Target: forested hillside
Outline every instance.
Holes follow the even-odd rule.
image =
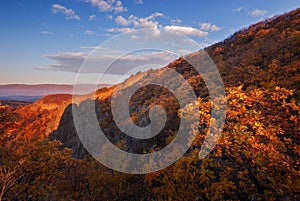
[[[299,78],[300,54],[300,33],[299,29],[300,23],[300,12],[299,9],[291,12],[280,16],[276,16],[265,21],[260,22],[238,32],[221,42],[206,48],[206,50],[212,58],[218,67],[222,75],[225,85],[230,86],[235,86],[242,85],[245,87],[258,87],[273,88],[276,86],[284,87],[296,90],[295,94],[299,102],[300,84]]]

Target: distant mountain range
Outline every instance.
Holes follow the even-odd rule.
[[[52,84],[41,84],[35,85],[15,84],[11,84],[7,85],[0,85],[0,99],[3,100],[18,100],[31,102],[36,100],[44,96],[52,94],[72,94],[73,92],[74,85]],[[79,84],[81,85],[77,85],[77,89],[76,91],[80,94],[86,94],[91,92],[93,92],[88,89],[90,89],[92,85],[88,84]],[[98,88],[104,87],[109,85],[98,85]]]

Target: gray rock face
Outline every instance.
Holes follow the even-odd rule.
[[[65,148],[65,147],[69,148],[73,150],[72,156],[76,158],[83,158],[87,153],[87,152],[81,142],[77,134],[76,129],[74,125],[72,114],[72,105],[68,105],[70,106],[67,106],[63,114],[57,130],[53,131],[49,136],[50,141],[51,140],[58,140],[62,142],[62,144],[61,148]]]

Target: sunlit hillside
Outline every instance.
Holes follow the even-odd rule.
[[[225,86],[227,107],[225,124],[221,137],[212,152],[205,158],[200,160],[198,155],[210,124],[211,104],[207,88],[202,78],[190,64],[182,57],[159,69],[138,73],[119,85],[100,89],[93,94],[79,97],[79,101],[72,105],[72,95],[49,95],[31,104],[19,102],[1,102],[0,109],[0,200],[165,200],[291,200],[295,201],[300,200],[300,44],[300,8],[288,13],[263,21],[237,32],[230,37],[205,49],[218,68]],[[167,89],[154,85],[145,85],[149,79],[167,80],[184,94],[186,89],[166,71],[171,68],[175,70],[183,76],[192,87],[198,99],[199,112],[188,118],[195,119],[199,115],[200,121],[189,126],[196,137],[187,153],[175,163],[164,169],[153,173],[132,175],[118,172],[103,166],[90,156],[80,141],[75,128],[72,113],[72,107],[79,110],[89,104],[95,104],[97,119],[107,138],[122,150],[140,154],[150,153],[161,149],[171,142],[177,134],[178,126],[184,116],[179,116],[180,108],[175,96]],[[141,86],[131,98],[129,111],[133,122],[140,127],[150,125],[149,110],[153,105],[161,105],[166,109],[167,123],[158,136],[145,140],[137,139],[126,135],[118,128],[113,118],[111,108],[111,96],[114,91],[121,98],[131,86]],[[184,111],[191,111],[198,104],[191,102],[182,106]],[[129,165],[134,162],[124,159],[123,166]],[[123,119],[124,125],[129,120]]]

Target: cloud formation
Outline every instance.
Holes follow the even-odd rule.
[[[134,2],[137,4],[142,5],[144,3],[143,0],[135,0]]]
[[[266,10],[262,10],[256,9],[252,11],[249,13],[252,17],[254,17],[263,16],[267,14],[269,12]]]
[[[133,31],[137,29],[138,28],[142,28],[151,29],[153,30],[145,31],[145,36],[150,37],[154,37],[156,36],[163,30],[167,32],[172,32],[181,34],[189,36],[203,37],[208,35],[208,32],[189,26],[185,26],[177,25],[181,23],[181,20],[177,19],[176,20],[170,19],[171,18],[165,16],[163,13],[156,12],[146,17],[138,17],[134,15],[130,15],[127,19],[122,16],[118,16],[115,18],[115,22],[119,25],[126,27],[124,28],[115,28],[107,29],[107,31],[111,33],[116,32],[124,32]],[[164,18],[170,20],[171,25],[167,25],[165,26],[161,24],[157,21],[157,18]],[[216,26],[216,25],[209,24],[209,30],[212,31],[218,31],[222,28]]]
[[[170,19],[171,24],[179,24],[183,22],[179,19]]]
[[[54,33],[47,31],[41,31],[40,33],[44,35],[54,35]]]
[[[86,0],[86,2],[90,4],[94,7],[97,7],[100,12],[112,12],[119,13],[128,11],[126,7],[125,8],[120,0]]]
[[[136,30],[134,28],[130,28],[124,27],[122,28],[113,28],[107,29],[108,32],[113,33],[120,32],[124,33]]]
[[[89,21],[95,20],[96,16],[97,15],[90,15],[89,17]]]
[[[134,27],[124,27],[107,29],[108,33],[136,31],[129,34],[123,34],[118,37],[114,37],[108,42],[91,51],[80,50],[79,52],[66,52],[58,54],[45,55],[45,57],[55,62],[43,67],[37,67],[37,69],[44,70],[73,72],[77,73],[80,69],[82,63],[84,62],[85,65],[80,72],[85,73],[98,73],[114,75],[124,75],[139,67],[153,68],[153,65],[157,65],[161,68],[180,56],[200,50],[201,46],[189,38],[181,35],[181,34],[201,37],[207,35],[208,33],[192,27],[171,25],[152,29],[143,29],[135,31],[136,28]],[[154,14],[147,19],[152,19],[156,16],[160,16],[160,14]],[[83,47],[80,49],[91,49],[91,47]],[[108,70],[105,69],[109,66]]]
[[[169,25],[171,26],[166,26],[164,27],[165,31],[171,31],[177,33],[178,33],[189,36],[195,36],[200,37],[207,36],[208,34],[207,32],[191,27],[187,26],[183,26]]]
[[[239,7],[233,10],[235,12],[240,12],[245,9],[244,8],[243,6],[241,7]]]
[[[132,15],[130,15],[127,19],[121,16],[117,16],[115,20],[116,23],[123,26],[128,26],[130,25],[137,28],[157,28],[159,23],[155,20],[158,17],[164,17],[164,15],[163,13],[155,12],[149,16],[142,18]]]
[[[221,30],[222,28],[217,26],[217,25],[209,23],[200,23],[199,26],[200,26],[200,30],[207,31],[216,32]]]
[[[77,15],[76,14],[74,10],[70,9],[67,8],[61,5],[57,4],[53,4],[51,9],[52,13],[57,14],[55,13],[60,13],[64,15],[66,19],[71,20],[80,20],[80,17]]]
[[[115,20],[116,23],[123,26],[128,26],[130,23],[128,20],[121,16],[117,16]]]
[[[47,55],[44,57],[55,61],[55,64],[50,64],[46,67],[35,67],[36,69],[43,70],[62,71],[74,72],[78,72],[78,70],[80,67],[82,63],[86,58],[87,56],[84,54],[80,52],[73,52],[69,53],[64,53],[49,55]]]
[[[90,30],[87,30],[83,33],[86,35],[96,35],[96,33]]]
[[[88,58],[88,63],[88,67],[84,69],[81,73],[102,73],[114,75],[124,75],[135,68],[139,66],[149,65],[154,63],[159,64],[167,64],[176,58],[174,55],[156,51],[152,52],[141,52],[134,54],[126,55],[116,60],[114,53],[108,50],[108,54],[97,57],[93,56],[89,58],[88,55],[81,52],[74,52],[64,53],[52,55],[46,55],[45,57],[50,59],[56,62],[45,67],[34,67],[39,70],[64,71],[78,73],[81,66],[84,61]],[[105,68],[109,65],[112,59],[116,61],[104,72]]]

